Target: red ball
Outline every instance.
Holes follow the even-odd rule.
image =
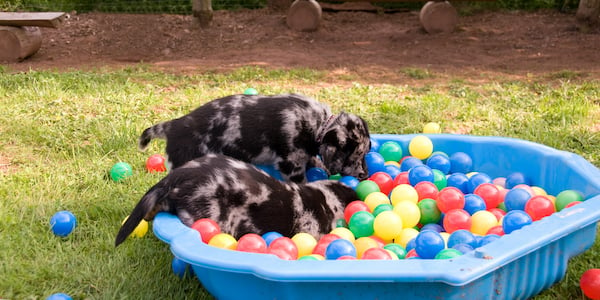
[[[571,202],[564,207],[564,208],[568,208],[576,205],[582,203],[582,201],[575,201]]]
[[[402,184],[410,184],[408,177],[408,173],[407,171],[399,173],[394,179],[393,182],[394,187],[399,185]]]
[[[437,187],[433,182],[426,181],[422,181],[418,183],[414,186],[414,187],[417,192],[419,201],[426,198],[431,199],[436,199],[439,192],[438,188]]]
[[[506,212],[503,210],[499,208],[492,208],[487,210],[490,211],[495,216],[498,221],[500,221],[505,214],[506,216]]]
[[[419,257],[418,254],[417,254],[415,249],[412,249],[408,251],[405,256],[405,259],[408,259],[414,257]]]
[[[154,154],[149,157],[146,161],[146,169],[150,172],[165,172],[166,170],[165,161],[166,161],[164,157],[162,155],[158,154]]]
[[[552,214],[556,211],[554,203],[547,197],[540,195],[529,198],[526,203],[524,209],[527,214],[532,218],[532,221],[536,221],[541,219]]]
[[[500,225],[499,225],[491,227],[487,232],[486,235],[493,234],[495,234],[499,236],[503,236],[505,234],[502,226]]]
[[[463,195],[462,191],[455,187],[446,187],[439,191],[436,200],[437,205],[441,212],[446,213],[454,209],[463,209],[465,204],[464,193]]]
[[[338,260],[356,260],[357,258],[353,256],[347,255],[343,255],[345,256],[341,256],[336,259]]]
[[[369,177],[368,179],[376,183],[379,187],[381,192],[385,194],[385,195],[389,195],[390,191],[394,188],[394,183],[392,177],[388,173],[379,171],[381,172],[376,172]]]
[[[585,295],[589,298],[593,300],[600,300],[600,269],[593,268],[588,270],[583,273],[580,279],[580,287]]]
[[[236,250],[245,252],[262,253],[267,253],[267,246],[265,241],[259,234],[249,233],[242,236],[238,241],[237,245]]]
[[[318,254],[324,257],[325,257],[325,254],[327,247],[333,240],[340,239],[341,237],[335,234],[326,234],[321,237],[318,241],[312,252],[314,254]]]
[[[191,227],[199,232],[201,236],[203,242],[208,244],[208,243],[212,237],[221,232],[219,225],[214,221],[210,219],[206,218],[202,218],[202,219],[197,220],[193,223]]]
[[[361,259],[366,259],[385,260],[391,260],[392,258],[388,251],[382,248],[368,248],[363,254]]]
[[[479,196],[483,199],[486,204],[486,209],[496,208],[502,201],[502,200],[499,188],[495,184],[489,183],[482,183],[472,192]]]
[[[359,211],[365,211],[370,212],[369,208],[365,202],[361,200],[356,200],[351,202],[345,207],[344,212],[344,219],[348,225],[349,221],[353,214]]]
[[[462,209],[452,209],[445,214],[443,221],[443,226],[447,233],[452,233],[457,230],[464,229],[470,231],[472,223],[471,217],[469,213]]]
[[[378,246],[378,247],[383,248],[385,245],[386,244],[384,240],[379,237],[378,237],[374,235],[368,237],[370,238],[377,242]]]
[[[284,236],[277,238],[270,243],[267,250],[268,253],[274,254],[283,259],[288,260],[296,260],[298,257],[298,249],[295,243],[289,238]]]

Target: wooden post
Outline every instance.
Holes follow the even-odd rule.
[[[21,61],[37,52],[41,46],[42,40],[42,34],[40,28],[33,26],[32,27],[26,26],[21,27],[11,26],[0,26],[0,61],[8,61],[12,62]]]
[[[200,26],[205,27],[209,26],[212,20],[213,16],[213,11],[212,7],[211,0],[192,0],[192,7],[193,15],[199,22]]]
[[[595,24],[600,22],[600,0],[580,0],[578,8],[576,15],[577,20],[590,24]]]

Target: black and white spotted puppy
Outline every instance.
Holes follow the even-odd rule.
[[[144,130],[139,140],[139,149],[144,150],[153,138],[166,138],[166,151],[169,168],[176,168],[193,159],[211,153],[223,154],[249,163],[271,165],[278,169],[286,181],[304,182],[307,164],[321,161],[314,159],[319,155],[322,161],[321,166],[330,173],[354,176],[360,179],[366,179],[368,172],[364,157],[371,147],[367,124],[362,118],[348,113],[332,114],[329,107],[308,97],[294,94],[272,96],[252,95],[233,95],[213,100],[179,118],[157,124]]]
[[[187,163],[179,168],[174,169],[153,187],[143,196],[117,234],[115,245],[122,243],[143,219],[151,221],[159,211],[164,211],[177,215],[184,224],[191,226],[197,219],[210,218],[219,224],[221,231],[232,235],[237,239],[247,233],[263,234],[270,231],[276,231],[288,237],[300,232],[308,233],[317,238],[335,228],[336,221],[344,216],[343,211],[347,204],[358,199],[353,189],[335,180],[325,180],[302,184],[279,181],[252,165],[223,155],[209,154]]]

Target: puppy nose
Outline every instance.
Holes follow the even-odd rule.
[[[368,173],[366,172],[360,172],[357,177],[358,177],[359,180],[364,180],[368,178]]]

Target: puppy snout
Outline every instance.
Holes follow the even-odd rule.
[[[360,172],[357,177],[360,180],[364,180],[368,178],[368,172],[362,171],[364,172]]]

